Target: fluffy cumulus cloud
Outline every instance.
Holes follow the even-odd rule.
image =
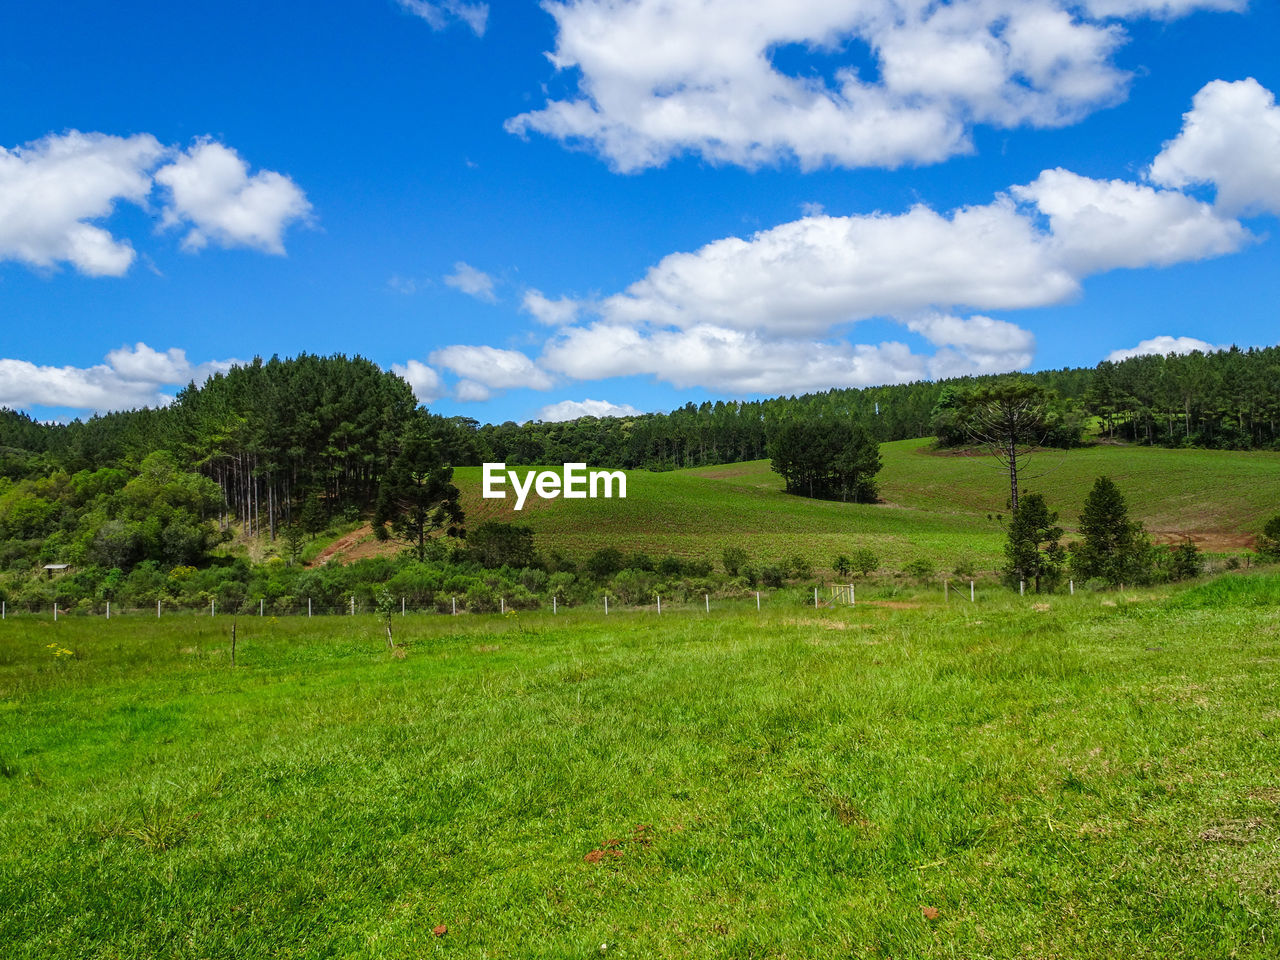
[[[1280,111],[1273,93],[1252,79],[1235,82],[1215,81],[1206,85],[1196,95],[1178,136],[1166,144],[1151,166],[1150,179],[1158,184],[1178,188],[1211,183],[1216,187],[1215,205],[1228,213],[1280,213]]]
[[[121,201],[145,207],[158,183],[168,198],[162,215],[164,224],[190,227],[183,246],[194,251],[212,240],[222,246],[245,246],[273,253],[284,253],[282,234],[291,223],[306,218],[311,209],[302,191],[287,176],[267,170],[250,176],[246,165],[233,150],[213,141],[201,140],[185,152],[166,146],[146,133],[125,138],[70,130],[12,149],[0,148],[0,260],[15,260],[45,270],[65,262],[88,276],[122,276],[137,258],[131,242],[114,236],[101,222],[109,218]]]
[[[463,378],[454,391],[460,400],[487,400],[492,390],[520,388],[547,389],[553,385],[551,376],[520,351],[496,348],[489,346],[453,345],[434,351],[428,359],[437,367],[442,367]]]
[[[89,276],[118,276],[125,273],[136,257],[129,241],[116,239],[106,229],[92,222],[110,217],[118,201],[143,204],[152,188],[151,171],[165,150],[153,136],[142,134],[126,138],[74,131],[61,135],[51,135],[13,150],[0,148],[0,259],[12,259],[46,269],[64,261]]]
[[[981,309],[1015,309],[1058,302],[1078,291],[1078,279],[1058,261],[1033,220],[1006,196],[991,203],[942,214],[922,205],[897,215],[810,216],[763,231],[745,239],[733,237],[713,242],[695,252],[669,255],[649,270],[644,278],[599,305],[604,318],[613,323],[652,323],[686,328],[706,324],[749,331],[797,334],[818,334],[839,323],[875,316],[915,313],[939,306],[969,306]]]
[[[224,247],[246,247],[278,255],[284,254],[283,233],[291,223],[309,218],[311,207],[303,192],[290,178],[274,171],[263,171],[250,175],[248,165],[234,150],[210,140],[201,140],[156,172],[154,180],[166,190],[169,199],[164,211],[164,223],[168,226],[190,225],[182,243],[186,250],[200,250],[212,242]]]
[[[1161,335],[1150,339],[1144,340],[1132,348],[1113,350],[1106,359],[1116,363],[1137,356],[1152,355],[1186,354],[1198,351],[1203,352],[1212,352],[1223,348],[1193,337]]]
[[[447,285],[479,300],[490,303],[496,302],[495,281],[490,275],[464,262],[460,261],[455,264],[454,272],[442,278]]]
[[[521,134],[535,132],[591,147],[624,172],[659,165],[682,153],[695,153],[711,161],[754,166],[793,159],[806,168],[829,164],[852,167],[934,163],[969,149],[973,125],[1052,127],[1069,123],[1125,97],[1129,75],[1114,65],[1113,54],[1126,37],[1117,18],[1182,15],[1194,9],[1236,9],[1239,0],[979,0],[790,0],[704,0],[695,4],[665,0],[554,0],[544,5],[557,23],[556,48],[549,58],[560,71],[577,71],[577,94],[508,120],[508,130]],[[844,63],[828,78],[807,70],[787,74],[777,63],[778,50],[798,47],[841,57]]]
[[[640,414],[640,410],[628,404],[615,404],[607,401],[587,399],[581,401],[566,400],[543,407],[534,419],[546,422],[559,422],[577,419],[581,417],[594,417],[599,418],[636,416]]]
[[[1033,363],[1036,342],[1029,330],[975,311],[1009,310],[1060,303],[1080,294],[1084,278],[1113,269],[1160,267],[1232,253],[1255,239],[1227,210],[1173,189],[1147,183],[1092,179],[1055,168],[982,204],[942,213],[921,204],[898,214],[813,215],[741,238],[723,238],[692,252],[668,255],[624,291],[596,302],[568,302],[558,316],[579,318],[559,325],[539,361],[549,371],[580,380],[646,373],[680,387],[701,386],[741,393],[785,392],[1017,370]],[[916,352],[901,341],[856,345],[841,337],[848,325],[876,316],[895,320],[935,348],[933,353]],[[1218,184],[1225,160],[1204,164],[1203,176]],[[1264,146],[1273,165],[1280,168],[1280,151]],[[1182,136],[1196,125],[1192,110]]]
[[[577,318],[580,307],[579,303],[570,298],[562,296],[556,300],[551,300],[536,289],[531,289],[525,292],[522,302],[522,308],[540,323],[549,326],[561,326],[571,323]]]
[[[465,24],[478,36],[483,36],[487,26],[489,8],[487,3],[456,0],[395,0],[400,8],[423,20],[434,30],[442,30],[452,22],[459,21]]]
[[[0,359],[0,407],[22,409],[36,406],[63,407],[92,412],[101,412],[167,404],[172,398],[171,391],[193,382],[200,384],[215,373],[229,369],[236,361],[230,360],[192,364],[181,349],[158,351],[142,343],[110,351],[103,363],[88,367],[46,366],[15,359]]]
[[[393,364],[391,370],[410,384],[418,401],[425,404],[435,400],[446,392],[442,379],[436,370],[418,360],[410,360],[404,364]]]
[[[1034,205],[1049,221],[1047,244],[1053,259],[1076,277],[1113,269],[1168,265],[1231,253],[1241,248],[1251,236],[1238,221],[1221,215],[1214,207],[1177,192],[1119,180],[1099,180],[1083,177],[1060,168],[1043,172],[1032,184],[1012,188],[1014,196]]]

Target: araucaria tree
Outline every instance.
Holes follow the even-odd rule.
[[[394,539],[409,545],[420,562],[426,558],[427,544],[433,532],[443,530],[448,536],[465,537],[459,489],[452,483],[453,468],[444,461],[442,445],[437,437],[433,436],[424,418],[414,418],[402,436],[400,447],[380,485],[373,523],[374,534],[379,540]]]
[[[1072,571],[1081,579],[1097,578],[1114,585],[1145,580],[1149,574],[1151,547],[1142,524],[1129,519],[1126,502],[1115,483],[1105,476],[1098,477],[1086,500],[1080,518],[1079,529],[1083,540],[1071,556]]]
[[[1050,510],[1040,494],[1031,493],[1023,496],[1018,510],[1012,517],[1009,524],[1004,573],[1007,584],[1015,585],[1022,581],[1033,583],[1035,592],[1054,589],[1060,580],[1066,557],[1060,542],[1064,531],[1057,525],[1058,513]]]
[[[1031,449],[1043,443],[1049,428],[1048,419],[1050,395],[1043,387],[1025,377],[1015,377],[977,388],[964,399],[960,414],[966,432],[972,440],[985,446],[1008,471],[1010,484],[1010,511],[1016,515],[1019,509],[1019,472]]]

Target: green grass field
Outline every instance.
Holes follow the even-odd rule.
[[[883,444],[884,466],[879,478],[883,505],[855,505],[811,500],[782,493],[782,482],[764,461],[665,473],[629,472],[627,500],[530,500],[519,514],[510,508],[512,501],[481,500],[479,467],[455,471],[471,523],[490,517],[527,523],[535,529],[540,545],[579,555],[605,546],[718,560],[727,545],[742,545],[760,562],[771,562],[799,553],[823,570],[837,554],[862,546],[871,547],[894,570],[917,555],[931,558],[944,571],[967,559],[981,569],[996,567],[1003,558],[1004,524],[994,517],[1007,511],[1007,477],[990,457],[934,453],[928,440]],[[1133,517],[1143,520],[1157,542],[1191,534],[1208,553],[1245,550],[1267,519],[1280,511],[1280,454],[1161,449],[1102,444],[1069,452],[1047,451],[1030,458],[1022,489],[1043,493],[1070,533],[1092,483],[1102,473],[1113,477],[1127,497]]]
[[[1280,946],[1280,577],[1231,578],[1185,590],[1025,599],[991,591],[974,603],[937,600],[816,612],[797,603],[658,616],[652,613],[397,618],[403,658],[390,655],[373,618],[241,619],[237,667],[228,662],[228,622],[209,618],[10,620],[0,623],[0,942],[5,958],[299,957],[466,958],[1276,957]],[[663,479],[675,486],[751,482],[750,471],[716,480],[715,471]]]

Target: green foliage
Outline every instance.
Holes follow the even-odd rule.
[[[774,424],[770,431],[768,450],[773,470],[783,477],[787,492],[812,497],[862,503],[876,502],[877,496],[875,476],[882,467],[878,444],[864,426],[847,419],[788,418]]]
[[[429,429],[426,420],[419,418],[412,421],[401,438],[400,447],[380,485],[373,523],[374,532],[380,539],[393,538],[411,547],[420,562],[426,559],[428,539],[438,530],[450,537],[465,536],[462,526],[464,516],[458,488],[452,483],[453,468],[444,458],[444,444]]]
[[[1259,554],[1268,559],[1280,560],[1280,513],[1267,521],[1257,541],[1257,549]]]
[[[847,577],[853,570],[852,562],[848,556],[844,554],[838,554],[834,560],[832,566],[835,573],[841,577]]]
[[[868,576],[876,571],[880,565],[880,560],[876,553],[868,548],[856,548],[852,553],[850,559],[851,572],[863,577]]]
[[[1177,581],[1194,578],[1200,575],[1203,565],[1199,550],[1194,541],[1189,538],[1184,539],[1170,550],[1170,579]]]
[[[529,526],[491,521],[486,521],[471,531],[467,539],[467,554],[480,564],[491,569],[506,566],[517,568],[529,567],[536,563],[533,531]]]
[[[903,568],[903,574],[920,584],[928,583],[936,576],[936,563],[928,557],[916,557],[906,563]]]
[[[1035,592],[1052,591],[1060,584],[1067,555],[1060,542],[1064,531],[1057,523],[1058,513],[1050,511],[1042,495],[1033,492],[1022,496],[1017,513],[1010,520],[1006,544],[1006,561],[1003,573],[1006,584],[1012,587],[1024,581],[1032,584]]]
[[[738,576],[741,570],[749,561],[749,555],[744,548],[734,545],[725,548],[722,554],[722,565],[725,573],[731,577]]]
[[[612,576],[623,568],[624,558],[620,550],[613,547],[605,547],[594,552],[587,559],[584,565],[586,570],[594,577],[601,580],[606,579]]]
[[[1096,578],[1112,585],[1145,582],[1151,573],[1150,546],[1142,524],[1129,519],[1126,501],[1113,481],[1103,475],[1097,479],[1085,502],[1078,527],[1083,539],[1071,555],[1071,568],[1077,579],[1086,580]]]

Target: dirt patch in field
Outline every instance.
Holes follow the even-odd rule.
[[[1150,530],[1150,535],[1153,542],[1159,545],[1176,545],[1188,538],[1203,552],[1218,553],[1229,553],[1252,549],[1256,542],[1255,535],[1249,534],[1214,532],[1196,532],[1165,530]]]
[[[307,565],[313,567],[323,566],[336,557],[340,556],[346,558],[364,539],[372,537],[372,526],[364,525],[356,530],[340,538],[325,548]]]

